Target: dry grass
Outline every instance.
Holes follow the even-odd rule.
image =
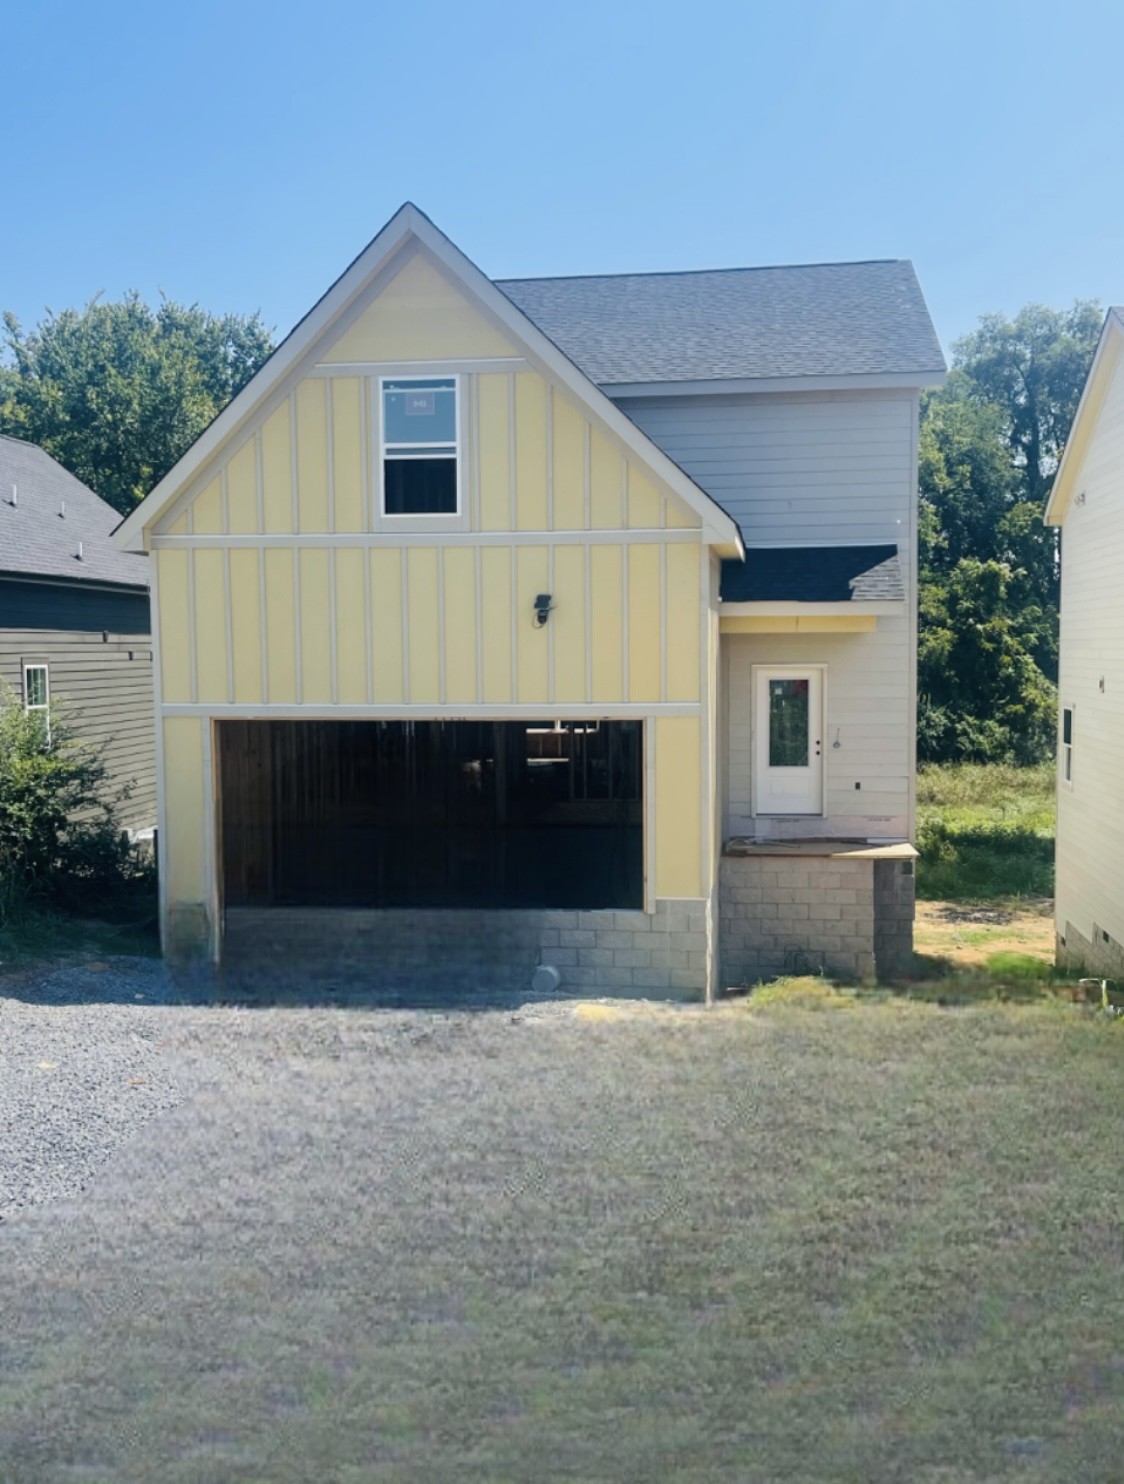
[[[714,1011],[554,1009],[450,1018],[290,1011],[168,1010],[167,1052],[197,1070],[194,1099],[140,1136],[81,1200],[0,1226],[7,1321],[0,1344],[0,1475],[7,1484],[258,1484],[654,1480],[683,1484],[861,1481],[865,1484],[1116,1484],[1124,1416],[1124,1256],[1119,1205],[1122,1025],[1057,1002],[953,1010],[800,980]]]

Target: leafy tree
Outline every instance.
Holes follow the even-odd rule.
[[[999,408],[972,398],[966,377],[954,368],[944,388],[925,395],[919,441],[919,491],[922,505],[920,558],[923,570],[947,573],[966,557],[1001,558],[999,529],[1015,498],[1016,478],[1003,434],[1003,411]]]
[[[0,368],[0,431],[38,443],[124,514],[162,477],[268,357],[272,338],[258,315],[213,315],[196,306],[184,306],[166,299],[154,310],[133,292],[117,303],[93,300],[83,309],[49,314],[34,330],[25,332],[12,314],[5,313],[3,338],[10,364]]]

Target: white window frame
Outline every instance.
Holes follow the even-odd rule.
[[[420,372],[414,373],[382,374],[377,377],[375,385],[376,408],[375,415],[378,433],[377,508],[375,512],[376,525],[385,529],[398,530],[420,529],[427,531],[462,530],[467,528],[465,488],[464,377],[456,372]],[[454,512],[430,512],[388,513],[386,509],[385,468],[388,452],[385,434],[385,388],[387,384],[400,385],[416,382],[432,382],[436,380],[452,381],[455,401],[455,470],[456,508]],[[407,447],[425,448],[433,445],[424,443],[412,445],[394,443],[388,446],[390,450]]]
[[[24,711],[29,714],[39,712],[44,714],[47,741],[50,742],[50,686],[49,663],[42,661],[24,661],[22,665],[23,703]],[[41,703],[32,704],[29,699],[29,672],[42,670],[44,677],[45,700]]]
[[[1073,761],[1076,707],[1071,704],[1061,707],[1059,735],[1060,769],[1060,781],[1066,788],[1073,789]],[[1069,719],[1069,742],[1065,740],[1066,717],[1068,713]]]

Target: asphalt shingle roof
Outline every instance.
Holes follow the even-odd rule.
[[[0,435],[0,572],[99,582],[148,588],[147,560],[143,555],[121,552],[114,547],[109,536],[121,520],[120,514],[36,445]],[[76,555],[79,542],[84,550],[81,561]],[[16,505],[12,504],[13,485],[17,493]],[[65,503],[65,517],[59,514]]]
[[[912,265],[907,259],[878,261],[685,272],[497,281],[497,286],[595,382],[602,386],[655,382],[943,372],[946,364]]]
[[[730,560],[722,563],[720,596],[723,602],[787,601],[830,602],[904,600],[905,592],[896,545],[885,545],[764,548],[747,548],[745,562]]]

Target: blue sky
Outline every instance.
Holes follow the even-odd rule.
[[[1036,300],[1063,307],[1077,296],[1124,301],[1124,198],[1117,188],[1124,131],[1124,93],[1113,77],[1124,34],[1124,6],[1090,0],[925,0],[664,3],[402,0],[176,4],[0,0],[5,67],[6,144],[0,242],[0,304],[30,324],[44,313],[132,287],[223,311],[260,309],[269,324],[285,332],[403,200],[414,199],[492,277],[904,256],[914,259],[943,343],[971,328],[979,313]]]

